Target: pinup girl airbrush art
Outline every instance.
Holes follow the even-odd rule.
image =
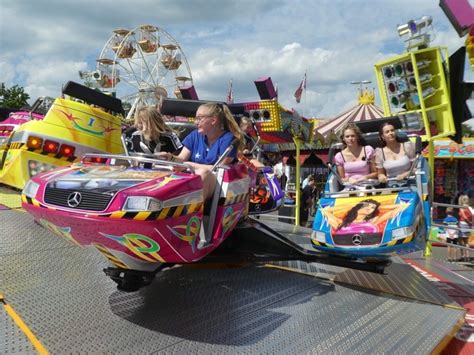
[[[379,233],[383,232],[386,221],[396,216],[406,208],[408,204],[396,204],[385,205],[372,199],[364,199],[348,210],[349,205],[346,205],[326,207],[321,210],[335,233],[339,234],[375,233]]]

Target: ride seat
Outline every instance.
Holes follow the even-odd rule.
[[[337,192],[342,191],[343,187],[339,181],[339,179],[335,176],[334,172],[337,171],[336,164],[335,166],[334,159],[335,155],[342,150],[343,146],[342,143],[336,143],[331,145],[328,156],[329,156],[328,162],[332,167],[333,172],[330,174],[328,179],[326,183],[326,189],[328,188],[330,193],[331,192]]]
[[[378,132],[369,132],[371,133],[366,133],[362,134],[363,140],[364,138],[365,145],[369,145],[373,147],[374,149],[378,148],[382,148],[384,146],[382,141],[379,136]],[[398,141],[401,143],[407,142],[409,140],[407,135],[403,132],[400,131],[396,131],[396,136]]]

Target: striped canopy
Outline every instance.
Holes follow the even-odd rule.
[[[340,130],[349,122],[353,122],[376,119],[379,118],[384,117],[384,113],[382,109],[374,105],[374,94],[366,91],[363,93],[359,94],[359,103],[355,106],[334,118],[317,127],[315,131],[316,139],[327,143],[336,140]]]

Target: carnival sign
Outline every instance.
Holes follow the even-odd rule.
[[[467,139],[465,138],[461,144],[459,144],[450,140],[434,140],[434,158],[474,158],[474,139]],[[428,156],[428,146],[423,151],[423,155]]]

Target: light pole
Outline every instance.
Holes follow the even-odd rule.
[[[362,93],[362,85],[365,84],[369,84],[372,82],[369,80],[364,80],[360,81],[351,81],[350,84],[359,85],[360,85],[360,90]]]

